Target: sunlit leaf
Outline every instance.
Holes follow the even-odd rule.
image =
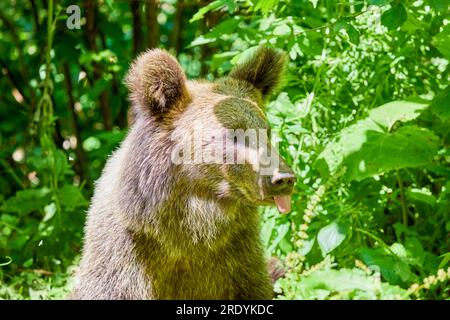
[[[290,223],[287,223],[277,226],[276,231],[277,229],[277,235],[275,239],[272,242],[270,246],[269,251],[273,251],[273,250],[285,236],[289,230],[290,226]]]
[[[334,221],[320,230],[317,236],[317,240],[321,250],[324,256],[339,246],[344,240],[348,231],[348,224],[341,221]]]
[[[260,10],[263,14],[267,14],[275,8],[279,1],[280,0],[257,0],[255,7],[255,10]]]
[[[336,140],[328,144],[319,156],[316,166],[324,176],[332,174],[343,165],[346,167],[346,177],[350,180],[360,180],[377,174],[407,167],[416,167],[429,163],[438,150],[438,139],[430,130],[411,125],[402,127],[396,131],[390,132],[396,122],[406,122],[417,117],[427,105],[410,102],[399,101],[386,104],[371,111],[368,117],[341,131]]]
[[[189,21],[191,23],[203,19],[204,15],[210,11],[212,11],[216,10],[225,6],[225,1],[221,0],[217,0],[210,3],[206,6],[201,8]]]
[[[288,25],[284,24],[276,27],[273,32],[275,34],[273,35],[282,36],[286,36],[292,33],[291,29]]]
[[[410,200],[425,203],[433,207],[434,207],[436,203],[436,199],[431,193],[431,192],[415,188],[413,188],[407,190],[406,195]]]

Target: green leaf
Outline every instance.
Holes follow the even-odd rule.
[[[237,17],[232,17],[234,18],[227,19],[216,26],[205,36],[208,38],[212,38],[210,37],[216,38],[221,37],[225,34],[232,34],[236,29],[238,25],[241,20]]]
[[[371,110],[369,113],[369,119],[375,123],[390,130],[393,125],[398,121],[402,122],[406,122],[415,119],[419,116],[421,111],[427,108],[427,104],[413,102],[403,101],[393,101]]]
[[[311,250],[315,242],[315,238],[311,238],[313,239],[305,240],[303,241],[303,245],[298,251],[298,253],[302,255],[302,256],[306,256]]]
[[[447,253],[446,253],[440,256],[440,258],[443,258],[441,262],[440,263],[438,268],[440,269],[446,267],[446,266],[450,260],[450,252],[449,252]]]
[[[33,258],[30,258],[23,263],[23,267],[28,268],[32,266],[33,264]]]
[[[350,40],[353,44],[358,45],[360,42],[360,36],[358,31],[353,25],[349,24],[346,30]]]
[[[274,29],[273,34],[279,36],[286,36],[291,34],[291,28],[286,24],[281,24],[283,25],[279,25]]]
[[[217,0],[210,3],[206,6],[202,8],[196,13],[194,15],[189,21],[191,23],[203,19],[204,15],[210,11],[213,11],[223,7],[226,5],[226,1],[221,0]]]
[[[432,40],[433,45],[438,49],[447,60],[450,60],[450,24],[444,26],[442,31],[435,36]]]
[[[61,206],[62,206],[70,210],[71,210],[78,207],[85,207],[88,203],[82,194],[80,189],[78,187],[71,185],[66,185],[57,190],[57,196],[60,202]]]
[[[347,165],[347,176],[352,179],[359,180],[381,173],[408,167],[415,167],[427,164],[431,161],[433,156],[437,153],[439,145],[439,138],[427,129],[421,128],[414,126],[406,126],[393,133],[385,133],[367,132],[367,141],[359,151],[349,156],[345,162]]]
[[[391,247],[391,249],[395,254],[385,248],[378,248],[374,249],[364,248],[360,249],[360,255],[362,260],[370,269],[379,271],[385,280],[394,285],[405,284],[417,280],[417,276],[412,272],[408,264],[401,260],[397,255],[397,253],[404,254],[401,244]]]
[[[61,177],[63,177],[69,170],[70,172],[70,168],[66,154],[61,150],[55,150],[54,157],[54,168],[56,176]]]
[[[101,78],[96,81],[95,81],[93,86],[92,87],[89,91],[89,98],[92,100],[96,100],[110,85],[110,81],[105,79],[106,78]]]
[[[401,26],[407,19],[407,12],[405,8],[401,3],[398,3],[392,7],[388,10],[383,13],[381,17],[381,21],[383,25],[387,27],[390,30],[394,30]]]
[[[238,64],[244,61],[245,61],[254,54],[259,47],[260,46],[253,46],[251,47],[246,49],[242,52],[237,55],[231,59],[231,62],[233,65]]]
[[[383,6],[388,4],[392,2],[392,0],[368,0],[368,4],[370,5]]]
[[[200,35],[191,42],[188,48],[201,45],[212,43],[216,41],[224,35],[233,33],[241,20],[237,17],[232,17],[234,18],[227,19],[216,26],[208,33],[204,35]]]
[[[429,190],[426,191],[421,189],[413,188],[411,189],[406,191],[406,195],[409,200],[414,201],[425,203],[433,207],[436,205],[436,199]]]
[[[255,6],[255,11],[259,10],[265,15],[269,13],[275,8],[279,1],[280,0],[258,0]]]
[[[16,195],[8,199],[2,204],[1,209],[7,212],[16,212],[21,215],[23,214],[27,214],[42,208],[50,202],[51,195],[49,188],[43,188],[39,189],[29,189],[16,192]]]
[[[391,251],[398,257],[402,259],[406,259],[407,255],[407,253],[405,247],[400,243],[393,243],[390,247]]]
[[[342,130],[336,139],[327,145],[316,161],[315,166],[321,173],[325,177],[336,172],[342,165],[347,168],[345,175],[348,180],[360,180],[378,174],[401,168],[422,166],[429,163],[438,150],[439,140],[430,130],[411,125],[402,127],[396,131],[391,132],[395,123],[409,121],[418,117],[420,111],[424,109],[426,105],[412,102],[399,101],[389,103],[371,110],[367,118],[359,121],[353,125]]]
[[[339,21],[334,25],[333,30],[336,32],[340,31],[341,29],[345,29],[347,26],[348,25],[346,21]]]
[[[53,218],[56,212],[56,206],[54,202],[52,202],[44,208],[45,215],[43,219],[43,222],[45,222]]]
[[[317,4],[319,0],[309,0],[309,1],[313,6],[313,8],[316,8],[317,6]]]
[[[201,35],[200,36],[194,39],[188,47],[193,47],[202,45],[215,42],[217,40],[214,38],[206,38],[205,36]]]
[[[430,107],[431,111],[440,117],[443,121],[447,121],[450,120],[450,86],[446,86],[448,87],[444,90],[434,98]]]
[[[274,216],[273,218],[267,219],[265,220],[261,229],[261,239],[264,246],[266,249],[269,245],[269,244],[275,225],[276,222]]]
[[[447,11],[449,7],[450,3],[450,1],[448,0],[427,0],[429,1],[432,8],[437,11],[442,12]]]
[[[415,237],[407,236],[405,242],[405,247],[407,251],[407,259],[403,260],[406,261],[411,265],[415,265],[419,267],[423,268],[426,270],[425,266],[425,262],[427,258],[429,255],[423,248],[421,242]],[[432,272],[431,269],[430,272]]]
[[[13,250],[23,250],[24,247],[27,243],[30,238],[30,236],[26,234],[20,234],[15,237],[12,240],[8,241],[8,249]]]
[[[337,220],[322,228],[319,232],[317,236],[318,243],[322,252],[323,256],[324,256],[333,250],[341,244],[344,240],[348,231],[348,224],[341,222],[337,221]]]
[[[113,10],[113,0],[105,0],[105,2],[111,10],[112,8]]]
[[[281,251],[284,254],[288,254],[286,253],[292,252],[293,248],[292,244],[289,238],[287,237],[283,237],[281,241],[279,242],[278,247]]]
[[[319,270],[314,272],[309,275],[302,277],[298,286],[296,299],[348,299],[392,299],[396,296],[404,294],[405,290],[397,286],[393,286],[385,283],[379,284],[372,275],[366,273],[359,269],[351,269],[344,268],[337,270]]]
[[[349,38],[350,42],[356,45],[360,44],[360,36],[359,32],[354,26],[349,23],[345,21],[339,21],[333,28],[335,32],[337,32],[343,29],[344,29],[346,33]]]
[[[272,252],[280,242],[285,236],[289,230],[290,228],[290,222],[283,224],[276,227],[277,232],[277,236],[271,244],[270,249],[269,247],[269,252]]]

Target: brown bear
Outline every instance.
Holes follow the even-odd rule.
[[[277,85],[285,65],[285,55],[277,50],[260,47],[247,61],[236,66],[228,76],[213,82],[201,81],[187,81],[179,63],[165,51],[157,49],[147,51],[135,60],[126,78],[126,83],[130,91],[133,122],[124,141],[108,160],[101,177],[97,182],[87,218],[82,256],[71,295],[71,299],[269,299],[273,297],[273,288],[259,235],[260,219],[257,206],[275,204],[282,213],[290,210],[290,195],[293,189],[294,175],[263,136],[258,136],[258,146],[247,136],[240,140],[227,133],[251,129],[271,133],[264,110],[264,101]],[[213,161],[189,161],[189,157],[206,147],[213,151]],[[278,164],[273,168],[261,163],[262,153],[271,151],[271,159]],[[195,138],[195,128],[201,128],[203,133]],[[260,172],[268,166],[272,170],[264,175]]]

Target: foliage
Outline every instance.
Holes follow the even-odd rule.
[[[84,6],[81,30],[70,30],[65,26],[67,1],[44,2],[17,0],[16,6],[0,3],[0,66],[3,76],[0,80],[0,155],[0,298],[62,298],[70,288],[70,276],[79,254],[85,213],[94,182],[99,176],[105,160],[126,133],[126,89],[121,82],[132,58],[146,47],[159,46],[177,55],[189,78],[203,77],[213,79],[223,75],[260,45],[272,46],[287,52],[289,63],[282,90],[270,99],[267,110],[273,131],[279,138],[280,153],[293,168],[298,178],[292,211],[288,216],[278,214],[274,208],[262,208],[262,238],[267,254],[280,257],[288,273],[275,284],[279,299],[449,299],[450,167],[450,91],[449,82],[450,34],[449,4],[447,0],[369,0],[363,1],[295,0],[215,0],[206,4],[198,1],[98,1],[94,11]]]

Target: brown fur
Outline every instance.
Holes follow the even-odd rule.
[[[260,176],[247,165],[221,165],[217,164],[176,165],[171,162],[170,155],[173,149],[189,136],[190,131],[196,124],[208,130],[227,127],[217,116],[217,105],[231,97],[246,98],[257,106],[261,104],[260,96],[269,92],[277,75],[271,75],[262,92],[258,86],[263,82],[261,72],[256,86],[246,80],[234,80],[235,88],[226,92],[225,80],[216,84],[186,81],[183,72],[174,58],[160,50],[151,50],[140,56],[131,68],[126,81],[129,88],[132,105],[133,123],[126,138],[108,161],[96,186],[86,222],[83,253],[72,294],[73,299],[270,299],[273,295],[271,282],[259,237],[259,217],[256,206],[260,204]],[[267,126],[262,111],[255,112],[252,105],[246,107],[253,118],[258,117],[259,121],[248,122]],[[272,63],[274,58],[264,50],[265,59]],[[234,93],[238,87],[243,88],[240,94]],[[226,119],[226,103],[223,112]],[[238,69],[233,74],[241,74]]]
[[[245,81],[252,84],[255,88],[259,89],[263,96],[267,96],[272,93],[275,88],[279,85],[280,80],[280,76],[283,72],[286,64],[286,58],[284,54],[269,48],[259,47],[250,59],[242,63],[229,74],[231,78]]]

